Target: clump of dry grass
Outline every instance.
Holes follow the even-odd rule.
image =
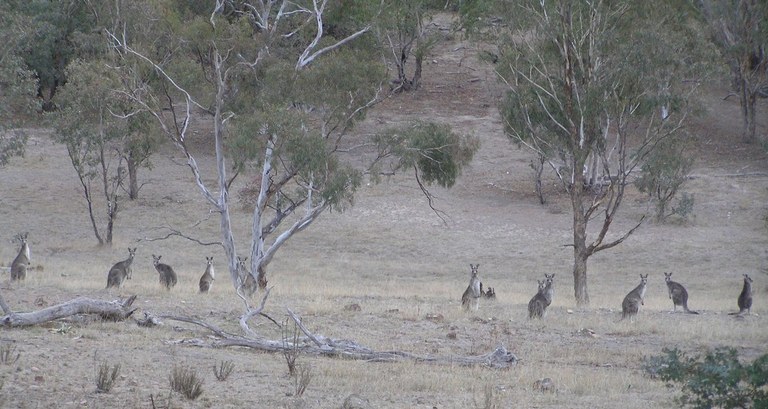
[[[16,352],[16,346],[12,344],[4,344],[0,346],[0,363],[4,365],[11,365],[17,362],[20,357],[20,353]]]
[[[120,370],[120,364],[116,364],[111,367],[107,361],[103,361],[99,366],[97,371],[96,382],[97,389],[95,390],[99,393],[108,393],[112,389],[114,385]]]
[[[159,401],[159,397],[158,395],[158,400],[156,403],[156,397],[152,394],[150,394],[150,402],[152,409],[168,409],[172,407],[172,395],[169,391],[168,397],[165,400],[164,404]]]
[[[487,384],[484,388],[483,399],[479,403],[473,395],[474,406],[479,409],[497,409],[501,407],[497,397],[495,397],[494,392],[494,388],[492,384]]]
[[[194,400],[198,398],[203,392],[203,380],[199,378],[197,372],[191,368],[179,366],[174,366],[174,367],[169,377],[171,389],[174,391],[179,393],[187,399]]]
[[[217,380],[222,381],[226,381],[233,371],[235,366],[233,362],[228,360],[224,360],[226,361],[221,361],[218,365],[214,365],[213,368],[214,374]]]
[[[296,369],[293,376],[294,380],[294,392],[296,397],[301,397],[305,392],[307,388],[311,382],[313,377],[311,365],[307,364],[299,364]]]

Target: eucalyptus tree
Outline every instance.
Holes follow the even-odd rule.
[[[54,128],[54,140],[65,145],[71,163],[80,183],[80,191],[85,201],[93,231],[99,245],[112,245],[115,222],[119,211],[122,184],[127,176],[125,171],[124,150],[136,129],[141,127],[144,122],[136,115],[126,119],[114,114],[130,112],[131,101],[112,91],[122,86],[121,79],[116,71],[111,69],[108,61],[102,59],[74,60],[66,71],[69,81],[60,90],[56,98],[59,109],[50,115]]]
[[[488,1],[465,6],[464,12],[476,18],[466,21],[488,21],[494,24],[483,27],[482,32],[497,41],[500,57],[497,71],[507,87],[507,93],[501,109],[506,131],[512,140],[530,149],[551,164],[569,196],[572,208],[574,293],[578,304],[588,304],[587,261],[595,253],[617,246],[629,237],[642,223],[643,217],[627,230],[607,239],[610,228],[617,216],[632,174],[663,141],[679,136],[690,110],[688,99],[696,83],[681,81],[702,65],[696,58],[697,30],[692,30],[683,3],[662,1],[642,2],[593,0],[579,1],[562,0],[549,2],[523,0],[518,2]],[[483,13],[493,13],[494,19],[477,19]],[[588,229],[588,224],[598,223],[597,229]]]
[[[262,289],[267,286],[267,267],[278,250],[294,235],[310,226],[326,210],[343,210],[349,206],[367,168],[361,164],[366,155],[383,156],[374,149],[360,152],[355,148],[376,146],[375,141],[363,140],[350,131],[383,96],[387,72],[377,56],[375,37],[371,36],[372,22],[381,10],[380,2],[360,2],[361,9],[352,14],[333,13],[338,4],[324,0],[281,1],[213,1],[206,3],[167,0],[158,2],[150,18],[165,32],[155,32],[163,40],[147,45],[134,44],[123,32],[112,32],[114,50],[122,54],[124,66],[139,62],[153,69],[160,81],[123,92],[156,118],[163,131],[182,152],[201,194],[220,216],[220,228],[232,284],[239,291],[245,279],[238,274],[236,241],[233,234],[230,207],[232,182],[242,172],[253,174],[252,218],[250,248],[250,271]],[[192,121],[202,118],[212,121],[212,130],[209,135],[216,160],[215,182],[210,184],[199,166],[189,138]],[[424,156],[440,151],[463,156],[434,157],[434,162],[465,164],[475,150],[451,132],[442,132],[434,140],[440,144],[420,148]],[[381,150],[399,141],[389,137]],[[333,25],[326,26],[325,17],[334,15]],[[345,28],[325,32],[326,27]],[[460,167],[447,166],[456,173]]]
[[[85,40],[96,27],[92,6],[95,2],[76,0],[49,1],[45,0],[6,0],[4,7],[24,17],[24,23],[28,29],[17,46],[23,51],[21,55],[28,69],[34,72],[37,78],[37,89],[44,110],[51,111],[55,109],[53,99],[60,86],[66,83],[66,67],[71,61],[90,52],[89,46],[94,43]]]
[[[30,113],[34,114],[36,106],[35,90],[36,82],[32,72],[25,68],[19,46],[20,42],[27,34],[27,28],[21,15],[13,11],[8,4],[0,4],[0,166],[6,165],[14,155],[22,155],[27,138],[26,133],[16,128]]]
[[[420,88],[423,69],[423,63],[440,40],[441,36],[439,31],[428,27],[436,11],[430,0],[390,0],[382,11],[375,31],[380,43],[384,48],[384,53],[388,61],[392,62],[395,68],[397,77],[392,83],[392,88],[396,91],[408,91]]]
[[[733,87],[739,98],[742,114],[743,129],[742,134],[745,142],[757,142],[756,124],[757,120],[757,101],[759,97],[768,98],[768,57],[766,53],[768,46],[768,3],[761,0],[698,0],[698,4],[706,20],[709,24],[714,42],[721,51],[722,55],[731,71]]]

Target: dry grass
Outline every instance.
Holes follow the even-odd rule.
[[[768,177],[731,178],[724,174],[768,172],[766,156],[738,143],[738,104],[721,99],[723,88],[713,88],[707,98],[708,115],[693,126],[701,145],[695,175],[685,189],[696,194],[695,220],[687,225],[645,225],[622,245],[590,258],[590,307],[575,307],[572,292],[569,203],[551,187],[548,206],[539,206],[533,196],[527,154],[514,148],[504,137],[490,94],[496,92],[486,67],[476,65],[466,44],[449,44],[425,68],[424,89],[381,104],[359,131],[368,132],[382,122],[393,123],[416,117],[445,122],[481,137],[482,149],[451,191],[436,189],[437,205],[451,217],[447,226],[440,223],[408,176],[396,176],[381,184],[362,187],[354,207],[343,214],[329,213],[288,243],[270,264],[269,279],[273,288],[266,312],[280,323],[285,317],[285,306],[297,312],[311,330],[328,337],[350,339],[378,350],[401,350],[418,354],[448,356],[481,354],[501,343],[521,359],[517,366],[506,371],[409,363],[371,363],[301,356],[296,361],[311,368],[312,378],[301,398],[307,408],[338,408],[349,394],[359,394],[377,408],[572,407],[613,408],[665,408],[673,406],[674,393],[642,373],[642,358],[673,346],[693,351],[724,345],[736,347],[748,359],[766,351],[768,333],[765,329],[768,232],[763,221],[768,211]],[[42,131],[34,133],[26,156],[1,170],[0,264],[8,265],[18,250],[12,239],[18,231],[29,231],[33,269],[24,283],[11,283],[3,272],[0,291],[15,311],[30,311],[82,296],[109,299],[137,294],[139,311],[195,316],[238,334],[237,316],[243,311],[222,261],[226,257],[218,247],[202,247],[180,239],[153,241],[170,226],[207,241],[218,240],[217,226],[173,146],[164,147],[153,159],[154,168],[139,175],[146,184],[137,202],[125,203],[117,223],[114,247],[97,248],[63,148],[51,144]],[[150,397],[162,403],[169,392],[168,373],[179,364],[203,374],[222,361],[237,362],[237,372],[225,382],[208,382],[204,393],[194,402],[174,398],[171,407],[276,408],[296,406],[296,379],[288,376],[284,356],[241,349],[208,349],[184,346],[183,339],[207,339],[205,330],[170,320],[155,328],[140,328],[131,322],[111,323],[79,319],[0,334],[4,346],[12,342],[22,359],[1,367],[0,407],[150,407]],[[497,301],[481,303],[478,313],[463,313],[459,299],[467,283],[470,263],[480,263],[480,279],[497,290]],[[526,306],[544,273],[555,273],[556,296],[544,320],[528,321]],[[86,374],[93,370],[91,357],[121,363],[119,386],[107,394],[96,394]],[[650,274],[645,303],[636,319],[620,321],[621,299],[639,282],[639,273]],[[105,290],[107,269],[123,258],[128,247],[138,247],[132,278],[120,289]],[[689,289],[689,306],[701,315],[673,314],[662,275],[666,270]],[[738,320],[726,313],[735,310],[743,272],[755,278],[754,315]],[[616,233],[633,226],[648,205],[633,191],[615,223]],[[158,253],[179,274],[179,284],[169,292],[161,287],[150,257]],[[197,294],[197,282],[210,255],[218,261],[216,282],[210,294]],[[248,247],[249,213],[235,210],[232,220],[240,249]],[[267,339],[280,340],[283,332],[268,321],[256,320],[252,327]],[[533,382],[546,376],[553,380],[557,393],[534,391]],[[204,171],[213,168],[212,157],[203,154],[197,158]],[[360,312],[344,309],[352,302],[361,306]]]

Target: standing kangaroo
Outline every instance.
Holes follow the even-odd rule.
[[[153,254],[153,263],[155,267],[159,274],[160,283],[165,286],[168,291],[177,284],[177,276],[172,267],[166,264],[161,263],[160,260],[162,256],[157,256]]]
[[[753,280],[746,274],[744,274],[744,282],[742,290],[737,300],[739,309],[739,313],[730,313],[730,315],[742,315],[746,310],[747,314],[751,314],[752,298],[752,284]]]
[[[213,282],[215,278],[215,274],[213,264],[213,257],[206,257],[206,262],[207,264],[206,269],[199,281],[199,289],[200,293],[206,293],[212,288]]]
[[[464,310],[469,310],[471,308],[476,311],[479,307],[479,298],[481,297],[480,280],[478,276],[478,272],[479,264],[475,265],[470,264],[471,273],[469,285],[462,295],[462,306]]]
[[[668,289],[669,298],[673,301],[674,312],[676,312],[677,306],[682,306],[685,312],[691,314],[698,314],[698,312],[690,310],[687,305],[688,298],[688,294],[684,286],[671,280],[672,273],[664,273],[666,282]]]
[[[251,274],[246,265],[247,257],[241,257],[237,256],[238,264],[238,269],[239,287],[242,287],[245,294],[250,297],[255,293],[258,287],[256,281]]]
[[[545,280],[538,280],[538,290],[537,294],[533,296],[528,305],[529,319],[535,318],[540,319],[544,316],[546,309],[551,303],[554,295],[554,290],[553,281],[555,274],[550,274],[552,275],[545,274]]]
[[[644,295],[646,291],[648,274],[644,275],[640,274],[641,280],[640,284],[626,295],[622,303],[622,319],[635,316],[639,311],[640,305],[644,305]]]
[[[17,237],[21,242],[21,246],[18,254],[12,262],[11,267],[11,281],[20,280],[25,280],[27,269],[30,264],[30,251],[27,239],[29,233],[19,233]]]
[[[121,288],[125,280],[132,278],[132,270],[131,266],[134,259],[137,248],[128,248],[129,253],[129,257],[125,260],[118,262],[112,266],[108,273],[107,288],[116,287]]]

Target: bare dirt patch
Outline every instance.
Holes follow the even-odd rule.
[[[697,351],[730,344],[749,358],[763,352],[768,340],[765,322],[766,306],[768,160],[758,147],[740,143],[737,103],[723,98],[725,87],[709,86],[704,96],[705,115],[695,120],[691,129],[697,136],[695,176],[684,189],[696,195],[695,218],[683,226],[646,224],[624,244],[589,260],[591,307],[575,309],[571,288],[570,205],[554,183],[549,187],[550,203],[543,207],[534,199],[528,152],[517,149],[503,134],[495,103],[501,92],[490,67],[476,59],[472,46],[456,39],[441,46],[425,67],[423,89],[399,95],[378,106],[358,131],[362,133],[415,118],[451,124],[456,131],[476,134],[483,144],[474,161],[452,190],[435,189],[438,207],[450,216],[446,225],[433,214],[409,174],[363,187],[353,208],[343,214],[329,213],[288,245],[273,261],[269,279],[274,288],[266,311],[281,322],[287,306],[301,315],[309,329],[330,337],[351,339],[375,349],[447,356],[481,354],[502,343],[522,360],[515,368],[506,371],[408,363],[371,363],[301,356],[298,361],[311,366],[313,378],[303,397],[297,397],[283,356],[240,348],[211,349],[187,345],[187,339],[207,339],[209,333],[192,325],[169,321],[156,328],[140,328],[131,321],[112,323],[82,319],[57,322],[41,327],[0,331],[0,344],[15,346],[21,358],[10,365],[0,364],[0,407],[150,407],[150,397],[163,404],[169,395],[168,377],[175,364],[195,368],[205,380],[203,396],[194,402],[173,394],[171,407],[260,408],[291,407],[338,408],[349,394],[357,394],[373,408],[482,408],[487,387],[501,407],[608,408],[664,408],[673,406],[674,393],[642,373],[641,359],[668,346]],[[114,249],[96,249],[75,178],[62,147],[52,144],[42,130],[35,133],[25,157],[0,170],[0,259],[6,266],[15,255],[14,233],[29,230],[34,270],[23,284],[10,283],[4,273],[0,289],[13,309],[28,311],[81,296],[106,299],[138,293],[139,315],[145,311],[194,316],[236,333],[241,306],[222,268],[210,294],[197,295],[197,280],[205,269],[205,255],[225,259],[218,247],[201,247],[183,240],[135,241],[162,235],[157,227],[171,226],[209,241],[217,238],[218,221],[210,213],[178,154],[170,145],[153,157],[154,169],[141,175],[147,183],[137,202],[127,204],[118,221]],[[498,300],[481,303],[479,313],[462,313],[459,300],[468,279],[469,263],[479,263],[483,281],[497,290]],[[528,321],[525,307],[543,273],[556,273],[556,295],[544,321]],[[123,257],[127,246],[139,246],[132,280],[120,291],[105,291],[107,269]],[[639,282],[639,273],[651,275],[645,306],[634,322],[618,321],[622,297]],[[672,314],[662,276],[667,270],[690,291],[689,305],[702,315]],[[755,315],[737,321],[725,313],[734,311],[744,272],[755,278]],[[161,289],[149,255],[160,254],[179,273],[179,285],[170,292]],[[648,208],[640,194],[633,194],[615,223],[616,234],[633,225]],[[120,375],[111,393],[96,393],[95,377],[100,363],[121,364]],[[241,249],[248,245],[249,213],[235,212],[236,235]],[[228,381],[215,380],[212,367],[227,359],[236,365]],[[281,331],[265,320],[255,328],[267,338],[280,339]],[[546,393],[533,389],[535,380],[551,377],[557,392]],[[759,132],[767,133],[768,104],[761,100]],[[204,169],[213,169],[213,158],[202,154],[200,162]]]

